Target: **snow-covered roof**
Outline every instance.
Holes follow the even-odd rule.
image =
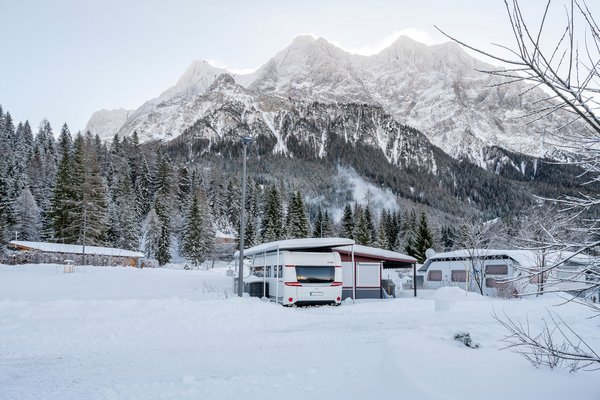
[[[354,240],[343,238],[307,238],[305,239],[293,239],[270,242],[255,246],[244,250],[244,256],[250,256],[267,252],[271,252],[279,250],[305,250],[329,248],[354,245]],[[234,256],[239,258],[239,251],[237,251]]]
[[[14,240],[14,241],[9,242],[9,245],[22,248],[47,252],[75,254],[83,254],[83,246],[81,245],[62,244],[43,242],[19,241]],[[121,257],[128,257],[139,258],[144,257],[144,253],[115,248],[92,246],[85,246],[85,254],[92,255],[103,255]]]
[[[530,250],[482,249],[461,249],[456,251],[437,253],[426,260],[428,261],[419,270],[426,271],[431,261],[443,259],[467,259],[473,257],[491,258],[500,257],[505,257],[510,258],[517,262],[524,267],[536,266],[539,262],[541,252]],[[577,263],[588,263],[592,261],[591,257],[585,254],[577,254],[573,252],[555,250],[557,251],[548,251],[545,255],[547,263],[557,263],[566,261]]]
[[[353,250],[355,255],[360,255],[383,260],[390,261],[399,261],[403,262],[416,263],[417,261],[416,259],[410,256],[401,253],[378,248],[368,246],[360,245],[356,245],[350,246],[337,247],[332,250],[345,253],[351,253]]]

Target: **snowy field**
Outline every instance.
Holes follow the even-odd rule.
[[[61,266],[50,265],[0,266],[0,399],[232,399],[487,399],[555,399],[600,400],[600,372],[576,372],[535,368],[520,356],[509,351],[499,351],[504,331],[491,316],[492,309],[538,326],[548,309],[556,311],[596,348],[600,348],[600,320],[588,318],[587,310],[572,304],[554,308],[561,300],[554,296],[515,300],[490,299],[448,288],[432,292],[422,292],[419,298],[344,303],[341,307],[287,308],[252,298],[239,299],[231,296],[231,281],[222,269],[199,271],[97,267],[79,267],[74,274],[63,274]],[[454,333],[468,331],[481,348],[471,350],[453,339]]]

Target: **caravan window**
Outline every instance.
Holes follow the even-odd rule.
[[[253,267],[252,270],[252,275],[259,277],[263,277],[263,267],[261,266],[259,267]]]
[[[493,275],[507,275],[508,273],[508,266],[506,265],[487,265],[486,268],[486,274]]]
[[[442,281],[442,271],[440,270],[431,270],[429,271],[428,272],[428,280],[431,281]]]
[[[466,271],[464,270],[453,270],[451,273],[451,281],[454,282],[466,282]]]
[[[490,288],[494,288],[498,286],[498,282],[493,278],[486,278],[485,282],[486,286],[486,287]]]
[[[296,266],[297,281],[301,283],[330,283],[334,281],[335,273],[334,266]]]

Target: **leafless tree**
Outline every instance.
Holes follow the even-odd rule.
[[[459,226],[458,236],[456,245],[460,248],[464,249],[468,254],[468,260],[465,265],[466,273],[466,288],[470,290],[471,284],[471,279],[476,284],[478,292],[483,295],[486,276],[485,262],[489,258],[490,249],[493,249],[501,236],[502,229],[498,219],[487,221],[468,219],[464,219]]]
[[[519,267],[520,276],[513,278],[517,280],[527,280],[523,283],[536,285],[536,289],[532,291],[531,288],[522,294],[539,296],[549,291],[562,291],[561,285],[556,285],[556,281],[558,270],[565,265],[564,261],[572,258],[572,252],[567,252],[563,243],[581,243],[584,239],[579,231],[572,229],[573,223],[572,218],[568,214],[559,212],[556,206],[547,202],[543,204],[539,204],[529,209],[526,215],[521,218],[521,225],[518,232],[510,241],[512,245],[527,252],[531,257],[531,264]]]
[[[549,312],[548,320],[543,319],[542,330],[538,333],[532,332],[528,323],[513,320],[506,314],[501,318],[494,311],[492,315],[509,332],[503,339],[507,349],[511,349],[522,355],[536,367],[544,366],[553,369],[557,367],[566,367],[572,372],[582,369],[599,370],[600,357],[587,342],[557,315]]]
[[[600,28],[585,0],[569,0],[564,5],[565,25],[560,32],[551,31],[545,27],[550,14],[554,10],[550,0],[546,4],[541,20],[535,25],[527,21],[518,0],[505,1],[506,12],[513,35],[513,46],[497,45],[499,51],[493,53],[476,48],[438,29],[452,40],[506,67],[481,71],[499,77],[497,86],[521,84],[522,96],[542,87],[544,95],[533,103],[534,108],[521,116],[530,123],[559,114],[566,120],[556,132],[549,132],[563,143],[566,155],[561,161],[581,166],[586,185],[600,184]],[[584,233],[585,240],[570,240],[557,236],[546,223],[539,226],[543,239],[537,243],[541,249],[547,249],[570,251],[570,256],[532,273],[529,278],[551,276],[561,282],[586,282],[580,293],[583,297],[574,297],[572,301],[577,301],[589,307],[600,317],[600,307],[597,303],[585,300],[586,296],[597,301],[600,294],[600,268],[598,263],[591,263],[572,275],[559,275],[559,269],[579,254],[586,252],[597,253],[600,243],[600,193],[591,191],[579,195],[551,199],[572,223],[570,229]],[[567,360],[580,357],[600,364],[599,356],[586,357],[580,346],[570,344],[560,327],[567,325],[554,319],[540,335],[549,335],[545,340],[539,341],[539,335],[533,335],[518,323],[513,323],[510,319],[502,323],[514,334],[510,336],[523,346],[529,346],[547,356]],[[548,344],[557,332],[562,335],[562,345],[568,349],[562,352],[553,343]],[[521,352],[527,357],[531,353]]]

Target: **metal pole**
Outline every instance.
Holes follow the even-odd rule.
[[[277,272],[276,275],[275,284],[276,282],[276,303],[278,303],[278,301],[279,295],[278,297],[279,291],[279,270],[281,267],[282,270],[283,266],[280,267],[280,259],[279,247],[278,245],[277,252],[277,266],[275,267]]]
[[[239,252],[240,256],[239,261],[238,284],[238,296],[241,297],[243,296],[243,287],[244,289],[243,279],[244,248],[245,224],[245,218],[246,184],[246,165],[247,149],[247,145],[246,141],[242,139],[242,143],[244,151],[243,158],[242,194],[241,206],[240,227],[240,231]],[[264,273],[264,265],[263,267],[263,275]]]
[[[352,256],[351,254],[352,262],[352,276],[353,302],[354,304],[356,297],[356,267],[354,253],[354,245],[352,245]]]
[[[414,297],[417,297],[417,284],[416,267],[416,263],[413,263],[413,281]]]

